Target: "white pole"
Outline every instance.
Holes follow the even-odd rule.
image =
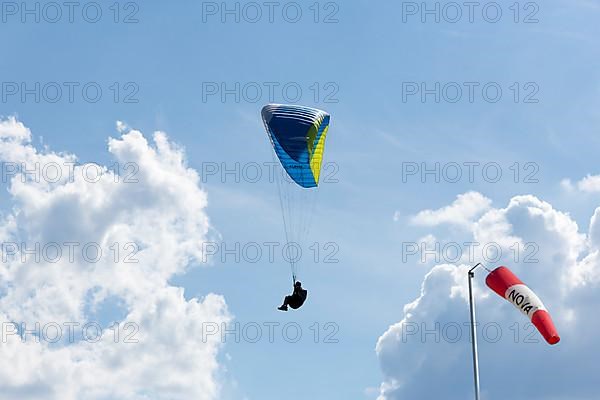
[[[475,400],[479,400],[480,398],[479,368],[478,357],[477,339],[476,328],[476,323],[475,304],[473,292],[473,286],[474,270],[482,264],[479,263],[469,270],[468,275],[469,297],[470,308],[471,330],[471,340],[472,346],[473,366],[474,382],[475,390]]]

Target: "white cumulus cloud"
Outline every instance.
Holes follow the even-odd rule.
[[[491,200],[477,192],[468,192],[457,196],[456,200],[450,205],[441,208],[436,210],[425,210],[421,211],[411,219],[411,222],[416,225],[433,227],[438,225],[445,224],[455,225],[467,228],[482,214],[490,208],[491,204]]]
[[[573,191],[575,190],[587,193],[596,193],[600,192],[600,175],[587,175],[587,176],[578,181],[574,183],[569,179],[564,179],[560,182],[563,188],[568,191]]]
[[[224,298],[213,293],[201,298],[186,298],[182,288],[172,286],[168,281],[176,274],[184,273],[191,265],[201,263],[203,247],[211,228],[206,212],[207,194],[200,186],[197,172],[186,166],[184,150],[170,142],[165,133],[156,132],[150,141],[140,132],[118,123],[119,136],[108,140],[108,151],[119,166],[119,172],[96,164],[78,164],[76,155],[37,149],[32,143],[32,133],[16,118],[0,119],[0,156],[7,182],[10,204],[1,215],[0,236],[3,261],[0,267],[0,320],[3,325],[3,342],[0,346],[0,392],[7,396],[24,399],[145,399],[218,399],[220,367],[216,359],[221,347],[218,335],[206,337],[202,333],[205,322],[224,324],[231,319]],[[121,322],[118,340],[108,323],[104,322],[102,336],[80,340],[83,324],[95,323],[108,303],[118,306],[112,321]],[[15,335],[11,323],[17,323],[34,332],[59,325],[62,329],[61,341],[37,340],[34,334]],[[76,323],[74,339],[69,338],[66,324]]]

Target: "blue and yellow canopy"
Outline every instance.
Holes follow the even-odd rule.
[[[324,148],[324,144],[330,121],[330,115],[322,110],[296,105],[269,104],[262,108],[262,118],[276,154],[287,173],[297,184],[305,188],[318,187]]]

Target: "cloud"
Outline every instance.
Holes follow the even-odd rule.
[[[582,232],[569,216],[533,195],[513,197],[505,208],[490,208],[471,225],[470,233],[474,239],[482,243],[492,241],[502,246],[502,258],[488,267],[507,265],[539,295],[552,314],[563,341],[556,346],[550,347],[517,310],[484,286],[485,270],[476,275],[475,288],[479,328],[482,397],[489,400],[506,399],[508,389],[512,400],[589,400],[598,398],[595,371],[589,368],[600,348],[596,338],[600,323],[594,316],[600,303],[600,276],[598,222],[600,208],[595,211],[589,232]],[[391,326],[378,340],[376,350],[385,379],[380,386],[379,400],[395,400],[413,398],[465,399],[473,396],[472,371],[468,322],[467,272],[471,264],[441,264],[433,267],[424,279],[419,297],[404,307],[402,320]],[[538,247],[531,262],[524,262],[523,254],[515,254],[515,243],[535,243]]]
[[[475,219],[491,207],[491,200],[476,192],[468,192],[457,196],[456,200],[451,205],[435,210],[424,210],[418,213],[416,216],[412,217],[411,222],[416,225],[433,227],[443,224],[455,225],[467,228],[473,223]]]
[[[0,392],[24,399],[191,399],[210,400],[219,398],[219,377],[221,370],[217,358],[221,345],[218,335],[206,336],[202,334],[205,323],[227,323],[231,318],[224,299],[212,293],[200,298],[186,299],[182,288],[172,286],[168,281],[176,274],[184,274],[191,265],[202,263],[202,246],[212,230],[206,212],[207,194],[200,186],[197,172],[186,166],[184,150],[170,142],[165,133],[156,132],[150,143],[142,133],[119,123],[119,137],[108,139],[108,150],[119,166],[118,172],[97,164],[78,164],[76,155],[36,149],[31,143],[31,131],[14,118],[0,120],[0,159],[7,177],[11,205],[0,217],[3,262],[0,266],[0,319],[4,328],[0,353]],[[94,340],[82,340],[83,324],[95,323],[107,304],[116,304],[118,311],[105,317],[120,323],[118,341],[107,320],[101,324],[103,335],[89,334]],[[8,329],[10,321],[38,333],[57,324],[62,330],[61,341],[36,340],[36,334],[24,334],[25,341]],[[77,323],[74,339],[69,338],[66,323]]]
[[[569,179],[563,179],[561,182],[561,186],[566,190],[570,192],[577,190],[578,191],[586,193],[596,193],[600,192],[600,175],[587,175],[587,176],[578,181],[574,183]]]

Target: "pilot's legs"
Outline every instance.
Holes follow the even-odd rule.
[[[284,298],[284,302],[282,306],[278,307],[278,309],[284,311],[288,311],[288,306],[292,300],[292,296],[287,296]]]

